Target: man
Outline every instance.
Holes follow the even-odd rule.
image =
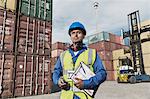
[[[54,84],[57,84],[62,90],[60,98],[63,99],[91,99],[95,96],[93,95],[91,96],[84,91],[80,91],[86,89],[93,89],[95,94],[100,84],[104,82],[106,79],[106,72],[104,68],[101,60],[96,52],[96,50],[87,48],[83,43],[83,40],[86,34],[86,31],[83,25],[79,22],[75,22],[73,23],[72,23],[69,29],[69,33],[72,43],[72,44],[69,49],[65,51],[62,53],[61,54],[56,63],[53,74],[53,80]],[[73,82],[71,78],[70,79],[70,74],[72,74],[80,64],[80,62],[84,62],[90,69],[92,71],[95,73],[95,76],[94,76],[89,79],[83,80],[80,78],[76,78],[76,82]],[[76,89],[80,89],[81,90],[76,90]]]

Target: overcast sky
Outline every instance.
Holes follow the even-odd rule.
[[[141,22],[142,21],[150,19],[150,10],[149,12],[150,6],[150,0],[53,0],[53,24],[52,39],[53,43],[58,41],[65,42],[70,42],[70,38],[68,35],[68,30],[71,23],[75,21],[79,21],[84,24],[85,27],[87,31],[87,35],[95,34],[98,31],[98,32],[103,31],[112,32],[116,33],[120,31],[121,28],[127,29],[128,27],[128,23],[127,16],[128,14],[137,10],[139,10]],[[94,7],[94,2],[98,2],[99,4],[99,8],[98,6],[97,11]]]

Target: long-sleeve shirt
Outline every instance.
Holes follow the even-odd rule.
[[[93,66],[94,72],[95,74],[96,75],[90,78],[91,79],[83,80],[83,89],[92,89],[97,90],[97,88],[100,84],[106,80],[106,78],[107,74],[105,69],[102,63],[102,61],[97,53],[96,54],[96,59]],[[55,66],[52,78],[54,83],[54,84],[58,84],[58,82],[59,78],[63,75],[62,74],[63,69],[61,64],[62,64],[60,60],[60,57],[59,57],[55,65]],[[75,63],[78,57],[83,51],[87,49],[88,48],[84,47],[80,50],[79,51],[79,52],[75,55],[73,50],[71,49],[69,49],[70,54],[71,53],[74,64]]]

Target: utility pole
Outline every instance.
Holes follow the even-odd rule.
[[[98,12],[99,3],[98,2],[94,2],[93,5],[93,6],[95,10],[95,18],[96,30],[96,34],[98,31],[98,25],[97,20],[98,22],[97,18]]]

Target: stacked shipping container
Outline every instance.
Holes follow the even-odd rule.
[[[13,77],[14,67],[13,69],[14,61],[13,63],[14,57],[13,52],[13,48],[14,42],[13,44],[14,36],[14,24],[15,14],[13,12],[9,11],[5,11],[4,9],[0,9],[0,97],[6,96],[9,95],[7,96],[12,96],[13,94],[12,88],[14,80],[13,82]]]
[[[16,2],[15,0],[7,0],[6,6],[1,5],[0,18],[0,65],[0,74],[0,91],[1,97],[25,96],[29,95],[33,95],[50,93],[51,81],[51,74],[50,67],[51,69],[50,60],[51,53],[50,55],[51,47],[51,32],[52,12],[52,0],[20,0]],[[6,4],[4,2],[0,1],[4,4]],[[15,7],[11,5],[16,5]]]
[[[60,54],[61,53],[66,50],[67,50],[70,45],[69,43],[57,42],[53,44],[52,45],[52,53],[51,51],[52,54],[51,55],[52,59],[51,57],[52,69],[51,70],[53,71],[55,63],[56,63],[57,59]]]
[[[103,32],[105,31],[92,35],[88,36],[84,39],[84,43],[88,45],[94,43],[101,41],[109,41],[115,43],[124,45],[123,44],[123,38],[120,36],[118,36],[114,34],[106,32]]]
[[[114,75],[115,73],[113,65],[113,60],[112,51],[115,50],[124,48],[128,48],[126,47],[128,46],[122,45],[121,36],[120,39],[118,39],[119,37],[109,33],[109,36],[110,38],[106,40],[98,41],[94,43],[89,44],[89,47],[92,48],[96,49],[99,55],[102,60],[105,67],[107,71],[107,80],[115,80],[115,76]]]

